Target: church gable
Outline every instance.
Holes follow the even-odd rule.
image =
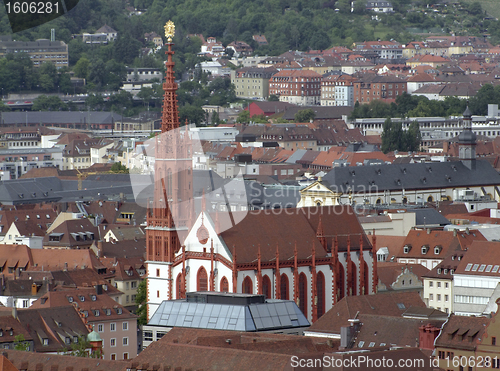
[[[184,242],[186,247],[186,251],[202,253],[205,252],[209,252],[213,242],[215,253],[220,254],[225,258],[229,260],[232,260],[232,255],[222,242],[216,231],[216,226],[210,215],[206,212],[201,212],[196,221],[191,228]],[[182,255],[182,249],[177,252],[176,256]]]

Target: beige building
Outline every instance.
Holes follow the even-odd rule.
[[[274,68],[264,68],[246,67],[235,71],[231,70],[231,82],[235,87],[236,96],[239,98],[245,98],[252,99],[267,100],[269,96],[269,80],[273,74],[277,72]]]
[[[52,62],[57,68],[68,67],[68,45],[62,41],[52,41],[45,39],[39,39],[39,40],[27,42],[21,41],[0,41],[0,57],[4,57],[8,53],[27,53],[33,62],[34,67],[39,67],[44,62]]]

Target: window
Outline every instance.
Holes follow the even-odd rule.
[[[136,289],[137,287],[137,281],[132,281],[131,283],[131,287],[132,289]]]
[[[492,345],[496,345],[496,337],[492,337],[491,339]]]
[[[104,331],[103,324],[98,324],[98,330],[96,331],[100,332],[103,332]]]
[[[116,345],[116,340],[115,338],[111,338],[110,341],[110,345],[111,347],[115,347]]]
[[[429,300],[433,300],[433,294],[429,294]]]
[[[110,359],[112,360],[116,360],[116,354],[111,354]]]
[[[116,323],[110,323],[110,331],[116,331]]]
[[[153,332],[151,331],[144,331],[144,341],[153,341]]]
[[[447,295],[445,295],[445,300],[446,302],[449,301],[449,296]]]
[[[123,347],[124,346],[128,346],[129,342],[128,344],[128,337],[124,337],[122,340]]]
[[[429,287],[433,287],[433,281],[429,281]]]
[[[123,359],[125,360],[129,359],[129,354],[127,353],[123,353]]]
[[[25,299],[27,300],[23,300],[23,308],[28,308],[29,306],[29,300]]]
[[[159,277],[160,277],[160,269],[156,269],[156,276]]]
[[[437,301],[441,301],[441,294],[437,294]]]
[[[44,346],[49,345],[49,341],[48,338],[43,338],[43,344]]]
[[[448,284],[449,285],[447,281],[445,284],[445,288],[448,288]]]
[[[437,287],[440,288],[441,286],[441,282],[437,282]]]

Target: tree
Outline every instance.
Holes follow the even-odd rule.
[[[119,162],[115,162],[111,167],[110,171],[116,173],[129,173],[129,169],[124,165],[123,165]]]
[[[53,96],[39,95],[33,102],[32,111],[50,111],[67,110],[67,106],[58,96]]]
[[[67,354],[78,357],[91,358],[97,358],[97,359],[101,358],[102,354],[101,350],[96,351],[92,351],[90,343],[85,335],[83,335],[78,338],[78,343],[71,343],[71,350]]]
[[[250,114],[248,110],[244,110],[240,112],[239,113],[237,117],[237,123],[247,123],[247,125],[250,121]]]
[[[413,121],[409,126],[407,132],[405,133],[406,141],[406,147],[403,151],[419,151],[420,147],[421,139],[421,135],[418,122],[417,121]]]
[[[205,121],[205,111],[200,107],[199,107],[192,105],[187,105],[185,106],[180,108],[179,113],[180,122],[183,123],[187,120],[189,123],[193,123],[197,125],[198,125]]]
[[[20,335],[15,336],[14,347],[15,350],[24,351],[30,351],[30,343],[26,341],[23,334],[18,334]]]
[[[304,123],[314,119],[315,117],[315,113],[313,109],[303,109],[305,110],[300,110],[295,114],[294,118],[296,123]]]
[[[147,283],[146,278],[139,283],[137,289],[137,293],[135,303],[136,301],[137,309],[136,313],[138,316],[138,325],[146,325],[147,323]]]
[[[82,56],[78,61],[73,68],[76,77],[83,78],[87,78],[89,70],[90,65],[90,61],[84,56]]]
[[[220,121],[219,114],[218,112],[214,110],[212,113],[211,122],[212,125],[215,126],[219,125]]]
[[[268,99],[268,101],[279,101],[279,97],[277,95],[271,94]]]

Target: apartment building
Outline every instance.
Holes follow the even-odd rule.
[[[273,75],[279,71],[271,67],[265,68],[246,67],[235,71],[231,71],[231,83],[234,84],[236,96],[239,98],[255,99],[262,100],[267,100],[269,96],[269,90],[270,80]]]
[[[8,53],[27,53],[32,61],[34,66],[38,67],[45,62],[52,62],[57,68],[68,67],[68,45],[62,41],[51,41],[47,39],[38,39],[40,40],[26,42],[24,41],[0,41],[0,57],[4,57]]]
[[[305,70],[281,70],[281,71],[273,75],[269,81],[269,94],[279,96],[279,101],[300,105],[316,105],[320,104],[322,75],[319,74],[313,71]]]

